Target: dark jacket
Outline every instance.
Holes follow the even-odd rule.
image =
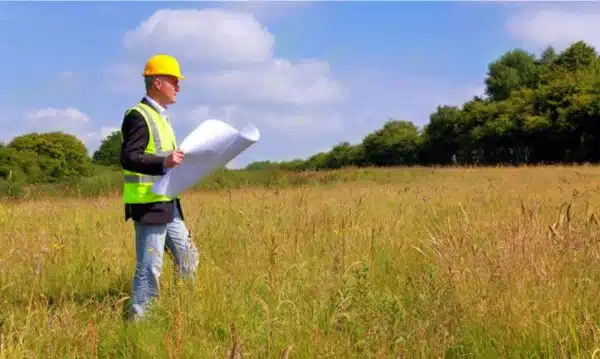
[[[143,117],[136,111],[131,111],[123,119],[121,130],[122,131],[123,139],[120,156],[120,160],[122,168],[128,170],[149,175],[161,175],[165,174],[165,169],[163,165],[165,157],[162,156],[143,154],[149,140],[149,132]],[[125,220],[131,219],[146,224],[165,224],[173,221],[175,205],[177,206],[183,220],[183,213],[180,201],[175,199],[176,201],[142,204],[125,204]],[[140,101],[155,109],[145,98]]]

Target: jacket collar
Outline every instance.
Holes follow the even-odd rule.
[[[162,116],[166,116],[167,112],[165,108],[152,99],[146,95],[147,96],[144,96],[141,102],[151,107]]]

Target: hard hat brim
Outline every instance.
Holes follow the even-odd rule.
[[[186,78],[182,75],[177,75],[166,73],[148,73],[146,72],[142,74],[143,77],[154,76],[162,75],[163,76],[169,76],[177,78],[180,80],[184,80]]]

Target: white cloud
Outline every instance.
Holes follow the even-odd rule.
[[[190,121],[191,122],[195,124],[199,124],[204,121],[209,119],[211,116],[211,108],[208,106],[204,105],[200,105],[200,106],[195,107],[189,111],[188,117]]]
[[[203,10],[185,9],[178,10],[168,9],[162,9],[157,11],[149,18],[134,29],[125,33],[124,42],[126,48],[149,53],[160,52],[172,53],[182,58],[197,61],[214,61],[232,63],[261,62],[271,58],[274,38],[251,14],[229,11],[222,9],[207,9]]]
[[[69,129],[77,129],[88,125],[91,121],[89,116],[78,109],[73,107],[59,108],[47,107],[49,108],[44,108],[35,110],[26,114],[25,119],[28,125],[34,128],[45,129],[58,129],[62,128]]]
[[[62,81],[69,82],[74,80],[75,79],[75,75],[73,71],[63,71],[57,74],[57,78]]]
[[[256,18],[261,21],[276,22],[282,20],[292,13],[296,13],[311,5],[311,2],[307,1],[254,1],[232,2],[226,1],[218,4],[220,8],[232,10],[238,12],[243,12],[252,14]]]
[[[600,12],[596,10],[589,11],[577,10],[573,9],[569,10],[553,9],[535,10],[523,11],[508,19],[505,25],[506,30],[513,36],[529,45],[541,48],[551,45],[560,51],[576,41],[582,40],[595,47],[600,47]]]
[[[98,121],[93,121],[89,115],[74,107],[57,108],[53,107],[34,109],[28,112],[23,116],[23,120],[18,125],[18,132],[14,128],[11,132],[10,127],[8,133],[14,137],[16,133],[21,134],[33,132],[41,133],[59,131],[74,135],[84,143],[90,152],[94,151],[105,137],[113,131],[118,130],[118,128],[105,126],[100,126]],[[10,139],[6,138],[7,142]]]
[[[187,78],[181,84],[182,90],[179,96],[177,108],[187,108],[186,113],[204,103],[202,111],[224,112],[218,109],[228,106],[225,115],[230,121],[236,121],[240,108],[244,108],[244,113],[269,105],[288,107],[292,111],[298,111],[296,107],[311,107],[312,113],[322,107],[327,112],[327,106],[343,100],[345,94],[343,86],[331,78],[329,64],[317,59],[304,59],[296,61],[273,57],[275,38],[252,14],[224,9],[182,10],[161,9],[157,11],[138,26],[126,32],[124,38],[128,58],[124,62],[107,67],[107,71],[117,75],[126,81],[118,83],[118,89],[113,81],[110,86],[122,93],[139,94],[142,89],[141,73],[145,59],[152,54],[162,52],[172,54],[180,60],[182,71]],[[269,121],[259,117],[251,120],[259,125]],[[195,119],[203,118],[196,114]]]
[[[264,124],[270,128],[274,133],[292,139],[314,135],[316,131],[324,133],[340,133],[344,128],[343,118],[339,112],[334,110],[313,110],[309,108],[301,108],[294,111],[284,111],[275,109],[255,110],[247,110],[246,115],[250,118],[261,118]]]
[[[234,97],[241,102],[275,103],[280,104],[305,105],[326,104],[339,101],[343,98],[344,90],[342,86],[329,78],[329,66],[326,62],[317,60],[310,60],[294,62],[283,59],[272,59],[261,64],[214,72],[197,76],[197,81],[193,86],[205,89],[209,95],[217,101]]]
[[[339,110],[304,107],[239,106],[233,105],[213,106],[201,105],[186,111],[177,111],[177,117],[185,124],[186,130],[191,130],[195,126],[208,119],[220,119],[236,127],[242,127],[249,123],[260,124],[262,129],[272,131],[288,138],[296,138],[300,135],[309,135],[315,131],[328,132],[339,131],[343,129],[343,122]]]

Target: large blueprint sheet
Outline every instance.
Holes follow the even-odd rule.
[[[239,131],[228,124],[221,121],[210,119],[202,123],[184,139],[180,147],[184,154],[184,160],[179,166],[169,169],[167,173],[154,183],[152,190],[157,194],[173,196],[178,195],[204,178],[217,169],[224,166],[230,161],[257,141],[261,135],[256,127],[250,125]]]

